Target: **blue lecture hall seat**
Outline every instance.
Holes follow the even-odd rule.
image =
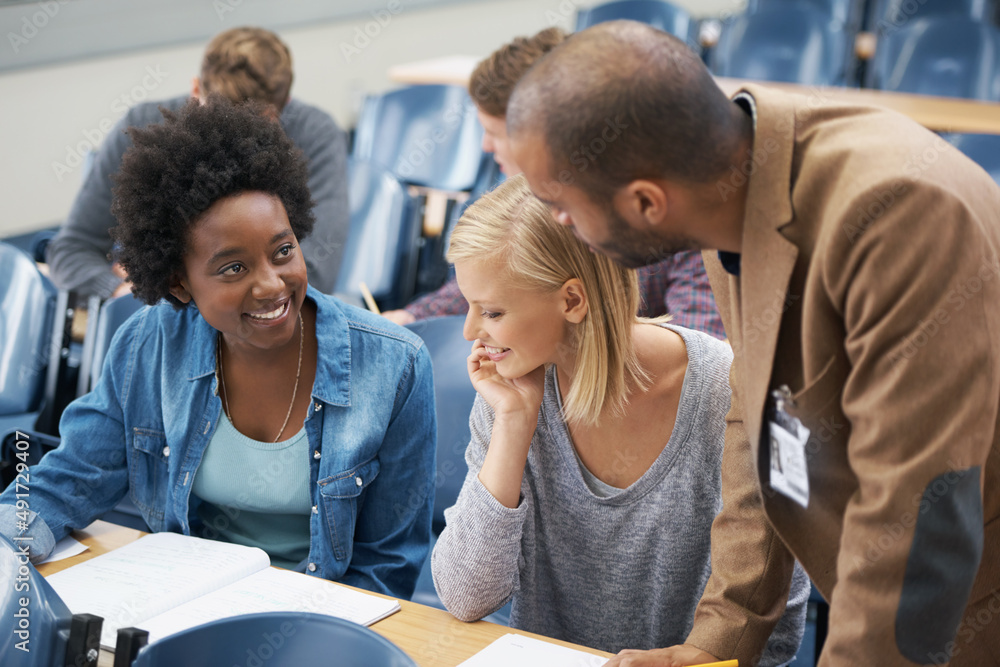
[[[724,26],[719,41],[711,52],[709,62],[712,71],[718,76],[796,83],[806,85],[852,85],[848,79],[853,53],[850,46],[854,37],[846,32],[843,25],[815,7],[800,3],[779,4],[738,16]]]
[[[438,430],[437,435],[437,469],[432,526],[434,541],[445,527],[444,511],[455,503],[467,473],[464,455],[470,440],[469,418],[476,394],[468,377],[466,360],[471,349],[471,343],[462,337],[465,316],[457,315],[421,320],[410,324],[406,327],[422,337],[432,357]],[[421,571],[412,600],[433,607],[444,608],[434,589],[429,555]],[[509,617],[509,605],[485,619],[492,622],[506,625]]]
[[[1000,29],[962,16],[942,16],[911,20],[899,29],[881,35],[869,70],[868,83],[870,87],[884,90],[992,101],[1000,101]]]
[[[579,10],[576,22],[576,30],[579,31],[602,22],[624,19],[645,23],[685,41],[698,51],[697,32],[698,34],[698,24],[685,9],[676,6],[662,0],[618,0]]]
[[[103,303],[100,309],[92,343],[91,364],[89,370],[90,384],[89,388],[93,388],[99,379],[105,358],[110,347],[113,336],[119,327],[133,314],[144,306],[143,302],[131,294],[127,294],[109,300]]]
[[[869,30],[885,34],[904,27],[912,20],[930,17],[954,15],[985,22],[990,21],[996,4],[995,0],[872,0],[869,7]]]
[[[377,633],[359,624],[325,615],[302,612],[268,612],[239,616],[210,622],[165,638],[140,649],[132,665],[136,667],[214,667],[238,664],[260,664],[269,667],[322,667],[416,667],[416,663],[397,646]]]
[[[47,277],[41,274],[32,258],[23,252],[5,243],[0,243],[0,433],[16,428],[25,429],[33,428],[43,399],[50,348],[50,342],[55,314],[57,292]]]
[[[417,85],[368,97],[358,118],[352,157],[381,165],[402,182],[445,191],[467,191],[472,189],[480,166],[482,133],[474,104],[464,88],[451,85]]]
[[[960,150],[979,165],[1000,185],[1000,135],[955,133],[942,135],[944,139]]]
[[[799,4],[813,7],[843,25],[851,32],[857,31],[861,24],[863,16],[864,0],[748,0],[746,13],[754,13],[766,9],[792,4]]]
[[[414,204],[401,183],[386,169],[370,162],[353,158],[349,162],[349,186],[350,226],[336,290],[337,294],[360,295],[359,284],[363,281],[384,309],[403,307],[410,296],[415,272],[415,246],[420,230]]]

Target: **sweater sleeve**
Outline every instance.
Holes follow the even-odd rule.
[[[111,212],[112,186],[112,175],[118,171],[124,153],[131,143],[124,130],[137,122],[136,114],[129,113],[114,127],[96,153],[94,161],[72,205],[69,215],[58,233],[49,243],[46,252],[52,278],[56,285],[61,288],[106,298],[121,284],[122,280],[112,272],[109,256],[114,244],[109,232],[117,223]]]
[[[347,148],[346,136],[329,115],[318,109],[300,103],[297,108],[301,118],[286,128],[290,138],[304,151],[308,164],[308,184],[314,203],[315,223],[311,234],[301,241],[310,284],[322,292],[330,294],[335,291],[345,244],[350,223],[348,197]]]
[[[471,440],[466,452],[467,476],[455,505],[445,512],[447,524],[432,552],[432,572],[437,592],[448,611],[462,621],[475,621],[501,608],[517,590],[523,525],[531,502],[523,495],[518,508],[507,508],[495,499],[478,478],[490,440],[494,413],[478,394],[470,418]]]

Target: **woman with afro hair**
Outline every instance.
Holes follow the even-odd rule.
[[[13,487],[0,496],[0,533],[29,535],[32,561],[46,557],[58,539],[89,524],[129,495],[152,531],[170,531],[260,547],[269,553],[273,564],[391,595],[409,598],[428,550],[434,477],[435,423],[431,365],[420,338],[380,317],[345,304],[310,287],[299,244],[313,226],[306,165],[301,154],[258,102],[237,105],[215,96],[202,105],[195,100],[157,125],[129,130],[133,143],[123,159],[113,198],[119,258],[134,284],[134,293],[148,304],[117,331],[96,388],[67,407],[60,425],[62,444],[31,469],[32,499],[27,529],[16,526]]]

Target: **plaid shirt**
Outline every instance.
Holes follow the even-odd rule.
[[[638,269],[641,304],[638,315],[646,317],[653,317],[670,313],[673,324],[702,331],[721,339],[726,337],[699,251],[679,252],[658,263]],[[450,278],[442,287],[413,301],[404,309],[418,319],[448,315],[465,314],[468,310],[468,304],[462,295],[454,278]]]

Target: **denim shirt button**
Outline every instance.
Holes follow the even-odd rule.
[[[169,446],[165,446],[162,452],[164,457],[169,457],[170,453],[170,448]]]
[[[359,487],[363,486],[363,481],[361,477],[358,475],[355,479],[356,485]]]
[[[323,408],[322,407],[321,403],[317,402],[314,405],[314,411],[319,411]]]
[[[317,567],[315,563],[311,562],[310,562],[307,567],[308,571],[313,572],[317,571]]]
[[[314,514],[318,514],[318,506],[314,505],[313,507],[312,505],[312,513]]]
[[[321,458],[321,454],[320,450],[315,450],[313,454],[313,458],[317,460]]]

